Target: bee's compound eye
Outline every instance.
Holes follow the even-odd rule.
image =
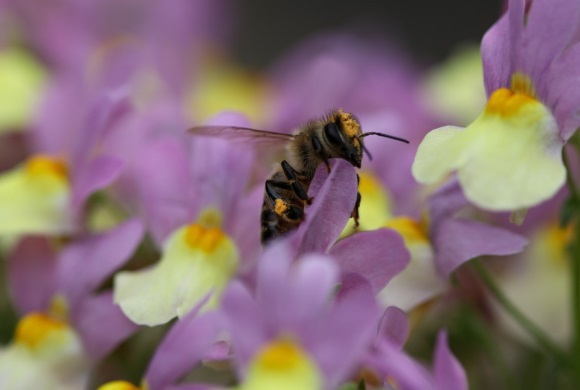
[[[329,122],[331,123],[326,124],[324,128],[324,133],[327,140],[332,144],[338,146],[342,145],[343,143],[338,127],[334,122]]]

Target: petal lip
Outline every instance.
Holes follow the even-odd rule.
[[[332,159],[331,164],[331,173],[327,174],[326,168],[322,165],[318,168],[308,194],[315,197],[312,206],[306,209],[306,219],[300,226],[296,234],[299,242],[298,249],[299,254],[310,252],[326,252],[339,237],[351,214],[355,204],[358,188],[355,169],[347,162],[341,159]]]
[[[480,222],[461,219],[448,219],[439,224],[434,240],[436,251],[436,256],[435,260],[438,272],[442,277],[446,278],[464,262],[483,255],[494,255],[503,256],[521,252],[528,242],[526,238],[517,234],[501,228],[490,226]]]
[[[403,271],[410,261],[410,255],[401,236],[393,230],[387,229],[379,229],[374,231],[360,232],[339,241],[330,249],[330,254],[334,256],[343,273],[353,272],[359,274],[367,279],[376,293],[380,292],[394,276]]]
[[[447,340],[447,333],[444,331],[440,331],[437,338],[434,360],[434,368],[435,390],[468,390],[468,383],[466,374],[462,366],[452,353],[449,348]]]

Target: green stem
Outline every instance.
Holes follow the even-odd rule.
[[[566,364],[568,361],[568,355],[557,345],[539,328],[526,317],[508,298],[498,286],[489,272],[478,260],[473,260],[472,264],[483,282],[496,300],[517,323],[529,333],[542,348],[550,353],[556,359],[560,362]]]

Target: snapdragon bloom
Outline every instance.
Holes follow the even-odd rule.
[[[376,332],[378,313],[372,290],[366,282],[351,284],[347,281],[343,281],[337,297],[332,296],[339,282],[339,269],[332,258],[322,255],[306,255],[294,261],[292,251],[286,241],[272,243],[265,251],[258,265],[257,280],[255,292],[238,281],[231,284],[224,295],[222,307],[226,320],[226,329],[230,332],[242,389],[331,389],[347,379],[352,374],[364,352],[370,345]],[[355,280],[361,278],[352,275]]]
[[[524,0],[511,0],[507,12],[484,36],[481,47],[485,85],[488,96],[487,104],[482,114],[466,128],[447,126],[431,131],[425,138],[419,148],[413,166],[413,174],[419,182],[428,184],[440,181],[454,170],[468,199],[482,208],[494,211],[511,211],[529,208],[552,197],[564,183],[566,171],[561,155],[563,146],[580,125],[579,67],[580,49],[575,33],[580,21],[580,3],[575,0],[534,0],[526,13]]]

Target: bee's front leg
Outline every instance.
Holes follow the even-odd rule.
[[[299,199],[310,205],[314,199],[312,197],[308,197],[307,192],[303,185],[299,182],[299,176],[303,176],[301,172],[296,171],[286,160],[282,160],[281,164],[284,174],[288,180],[293,190]]]

